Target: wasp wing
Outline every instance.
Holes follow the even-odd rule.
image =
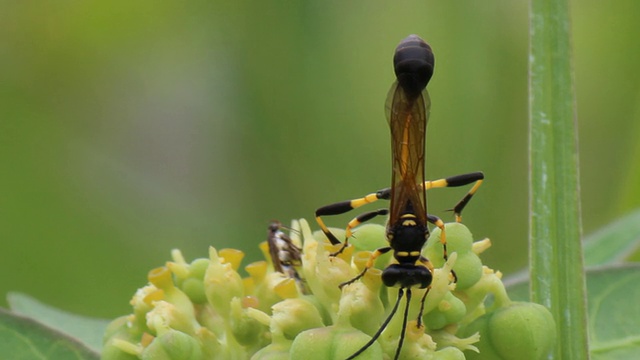
[[[392,188],[390,200],[390,214],[389,223],[394,224],[405,213],[412,212],[424,225],[427,221],[426,192],[422,185],[424,181],[424,168],[426,129],[430,107],[430,98],[427,90],[413,97],[409,97],[402,87],[396,82],[392,87],[387,98],[387,118],[391,130],[392,152]]]

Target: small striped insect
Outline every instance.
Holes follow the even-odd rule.
[[[301,266],[301,260],[302,250],[294,244],[290,237],[285,234],[282,230],[283,226],[279,221],[273,221],[268,225],[267,236],[267,240],[270,256],[273,264],[274,270],[281,273],[290,278],[294,279],[304,293],[306,290],[304,282],[295,268]]]
[[[406,295],[406,305],[403,316],[403,326],[394,359],[398,359],[405,336],[409,305],[413,288],[427,289],[421,299],[421,304],[417,319],[417,326],[421,329],[424,304],[432,282],[433,266],[420,252],[430,236],[428,222],[442,229],[443,258],[447,259],[446,239],[443,221],[436,216],[427,213],[426,191],[432,188],[457,187],[475,183],[465,196],[452,209],[457,221],[461,222],[461,212],[480,186],[484,178],[483,172],[475,172],[427,182],[424,175],[426,130],[430,107],[430,99],[426,87],[433,74],[435,62],[431,47],[416,35],[410,35],[399,44],[394,55],[394,68],[397,79],[392,86],[388,96],[386,107],[392,142],[392,177],[391,186],[360,198],[336,203],[319,208],[315,213],[318,224],[329,240],[335,245],[341,243],[327,227],[321,217],[341,214],[381,199],[390,201],[389,207],[361,214],[348,223],[344,242],[334,256],[346,249],[354,227],[379,215],[387,215],[386,236],[389,245],[373,252],[364,269],[358,276],[340,285],[341,288],[358,280],[374,265],[374,261],[382,254],[392,251],[395,262],[383,269],[382,280],[386,287],[399,287],[397,299],[391,311],[371,340],[350,356],[347,360],[356,358],[376,341],[395,314],[402,298]],[[454,272],[452,280],[456,281]]]

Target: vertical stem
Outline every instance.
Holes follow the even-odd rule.
[[[530,81],[530,142],[530,246],[531,292],[532,301],[543,304],[551,310],[556,322],[558,338],[554,355],[554,359],[589,359],[586,324],[585,285],[581,239],[581,221],[579,187],[576,117],[571,59],[570,25],[568,0],[530,0],[530,54],[529,59]]]

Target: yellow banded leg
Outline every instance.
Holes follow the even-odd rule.
[[[355,199],[336,203],[324,206],[316,210],[315,214],[316,220],[322,231],[333,245],[341,243],[324,223],[321,217],[342,214],[362,206],[376,201],[381,199],[388,200],[390,196],[390,188],[386,188],[373,193],[371,193],[363,197]]]
[[[462,211],[483,182],[484,176],[483,172],[474,172],[431,181],[424,181],[423,187],[427,190],[433,188],[456,187],[464,186],[475,182],[472,188],[467,193],[452,209],[457,222],[462,222],[461,213]]]
[[[428,214],[427,215],[427,220],[431,223],[439,228],[440,228],[441,232],[440,241],[443,246],[443,257],[446,262],[448,259],[446,235],[445,226],[444,222],[438,217],[434,215]]]
[[[363,271],[358,275],[352,279],[343,283],[340,284],[339,287],[341,289],[345,286],[350,284],[358,280],[363,277],[369,268],[373,267],[376,259],[380,256],[386,253],[392,249],[391,247],[386,247],[384,248],[380,248],[375,250],[371,255],[367,262]]]
[[[443,257],[446,263],[447,259],[448,261],[448,256],[446,236],[445,225],[443,221],[435,215],[427,214],[427,220],[431,223],[438,227],[441,231],[440,241],[443,246]],[[451,272],[453,276],[455,282],[457,282],[457,276],[453,270]]]
[[[369,220],[377,216],[383,215],[387,215],[389,211],[388,209],[380,209],[370,212],[364,213],[351,220],[347,225],[345,232],[345,240],[342,247],[336,252],[331,254],[331,256],[336,256],[344,251],[344,250],[348,245],[348,239],[352,237],[353,235],[352,229]]]

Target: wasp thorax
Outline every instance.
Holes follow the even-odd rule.
[[[426,267],[409,264],[392,264],[383,271],[382,278],[383,283],[388,287],[394,287],[409,288],[417,286],[420,288],[426,288],[431,284],[432,278],[432,274]]]

